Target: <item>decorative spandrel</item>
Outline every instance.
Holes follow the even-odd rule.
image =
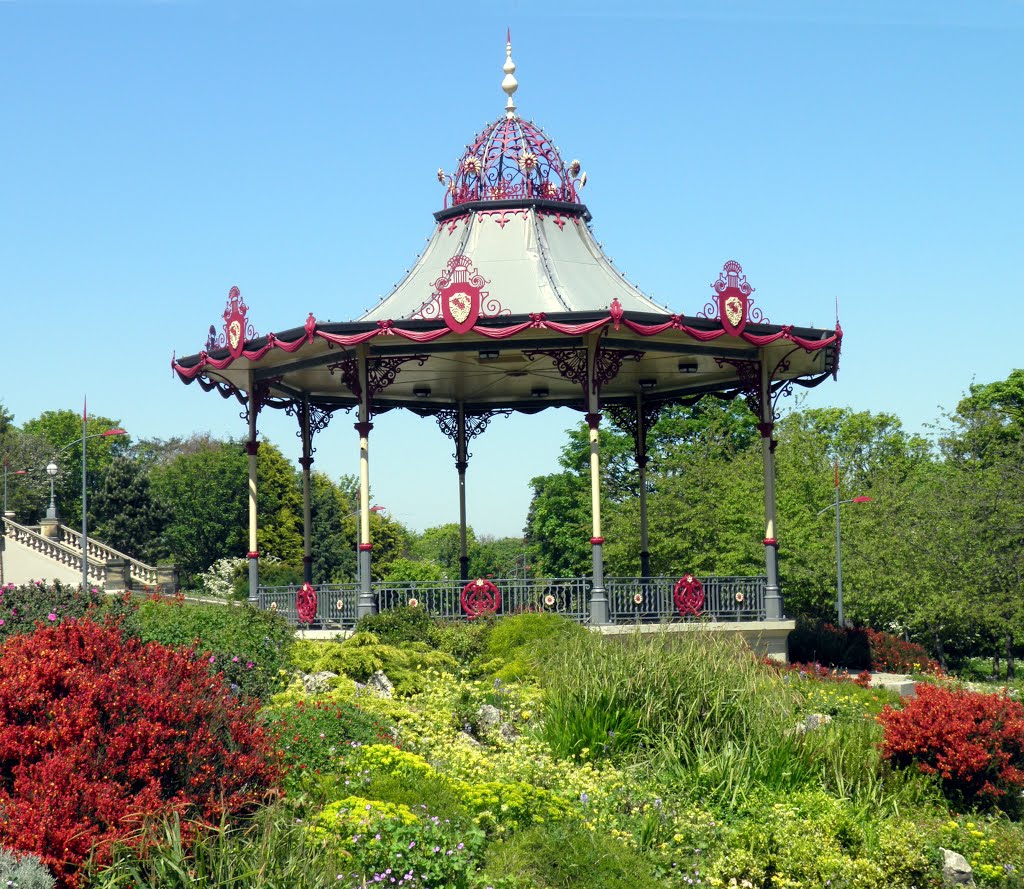
[[[496,409],[487,411],[469,412],[464,414],[464,425],[465,437],[462,443],[466,461],[473,456],[468,449],[469,442],[484,432],[488,426],[492,418],[496,416],[509,416],[514,412],[510,409]],[[457,451],[451,455],[459,465],[459,411],[454,409],[442,409],[435,414],[435,418],[440,429],[445,435],[456,443]]]
[[[370,400],[394,383],[404,364],[415,361],[421,366],[429,359],[430,355],[412,355],[408,356],[375,356],[368,359],[367,366],[368,393]],[[327,366],[331,374],[340,370],[342,381],[355,397],[360,398],[363,393],[359,378],[358,360],[354,357],[349,357]]]

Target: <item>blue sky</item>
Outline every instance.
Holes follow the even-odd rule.
[[[287,3],[0,0],[0,302],[4,346],[0,356],[0,398],[20,423],[47,409],[81,407],[118,419],[137,438],[203,432],[240,436],[245,428],[232,404],[171,379],[170,356],[198,352],[233,283],[242,289],[259,333],[297,327],[311,310],[321,320],[348,321],[390,289],[422,248],[443,197],[434,172],[453,169],[468,139],[501,112],[505,27],[512,27],[520,113],[545,128],[568,158],[579,157],[590,178],[584,196],[598,238],[619,267],[657,300],[690,315],[702,308],[724,260],[739,260],[772,322],[832,326],[836,299],[846,337],[839,380],[811,392],[806,403],[895,413],[915,432],[954,406],[971,381],[991,382],[1021,365],[1016,288],[1024,238],[1022,143],[1024,2],[724,2],[635,3],[349,4],[310,0]],[[479,533],[520,534],[533,476],[553,470],[570,414],[553,410],[540,417],[497,419],[475,444],[468,477],[470,521]],[[427,420],[387,415],[378,419],[371,443],[373,499],[415,529],[458,519],[451,443]],[[358,445],[348,417],[339,417],[317,440],[316,468],[334,475],[356,471]],[[294,420],[274,416],[260,421],[263,434],[297,457]]]

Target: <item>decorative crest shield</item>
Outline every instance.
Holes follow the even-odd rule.
[[[223,348],[227,347],[232,359],[236,359],[241,355],[245,342],[256,337],[256,333],[251,323],[247,318],[248,307],[244,301],[237,286],[233,286],[229,291],[228,302],[223,314],[224,322],[223,332],[219,338],[217,345]]]
[[[749,295],[754,289],[748,284],[739,262],[730,260],[726,262],[718,279],[712,285],[717,293],[719,315],[724,331],[733,336],[739,336],[745,327],[750,313],[750,302]]]
[[[436,292],[446,324],[454,333],[464,333],[469,331],[475,324],[480,314],[481,300],[489,294],[481,289],[487,282],[471,264],[469,257],[459,254],[448,260],[446,272],[434,282]]]

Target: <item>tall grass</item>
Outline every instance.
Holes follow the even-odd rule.
[[[136,889],[143,886],[164,889],[192,889],[196,886],[245,889],[324,889],[351,884],[347,877],[344,859],[323,842],[313,839],[292,808],[278,804],[267,807],[245,823],[233,825],[225,821],[215,827],[183,823],[175,816],[147,826],[128,844],[116,850],[112,864],[105,869],[91,874],[86,884],[89,889]]]
[[[881,766],[875,746],[881,731],[871,719],[841,720],[807,733],[797,729],[805,693],[790,678],[759,663],[740,639],[701,630],[683,633],[636,634],[612,638],[592,634],[560,640],[559,646],[542,646],[536,653],[547,697],[547,715],[541,731],[558,756],[599,758],[604,757],[641,759],[666,781],[697,796],[736,806],[759,788],[785,791],[817,786],[867,807],[887,807],[934,798],[933,787],[913,776],[895,775]]]

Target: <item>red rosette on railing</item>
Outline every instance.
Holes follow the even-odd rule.
[[[304,582],[298,591],[296,597],[296,609],[299,621],[304,624],[309,625],[315,620],[317,611],[317,597],[316,592],[310,583]]]
[[[699,615],[703,611],[704,599],[704,592],[702,583],[695,576],[687,574],[678,581],[674,587],[673,596],[674,603],[681,616]]]
[[[496,613],[500,608],[502,595],[494,583],[488,579],[479,578],[466,584],[461,595],[461,605],[470,621],[483,615]]]

